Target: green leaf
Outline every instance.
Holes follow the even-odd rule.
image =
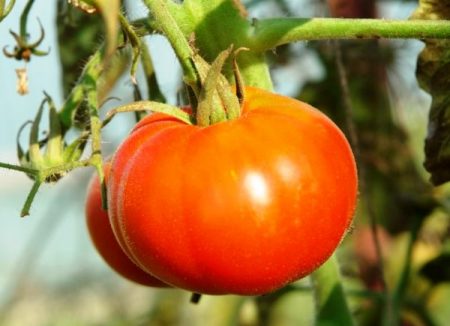
[[[431,174],[431,181],[436,185],[442,184],[450,180],[450,81],[450,40],[443,40],[427,39],[425,42],[426,46],[419,56],[417,66],[417,78],[422,88],[428,92],[432,97],[431,109],[429,119],[428,132],[425,144],[425,167]],[[421,0],[419,6],[411,18],[414,19],[427,19],[431,20],[446,19],[450,19],[450,0]]]

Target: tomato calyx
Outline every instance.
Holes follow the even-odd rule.
[[[201,86],[192,88],[195,96],[194,102],[198,105],[193,105],[196,119],[198,126],[208,126],[213,124],[236,119],[240,116],[242,104],[244,99],[244,84],[237,65],[236,56],[243,50],[247,50],[244,48],[240,48],[234,51],[232,44],[229,48],[221,52],[210,66],[201,56],[195,54],[192,60],[197,70]],[[236,86],[236,91],[234,92],[230,84],[222,73],[223,68],[226,62],[232,55],[233,59],[233,69]]]
[[[240,116],[242,106],[244,99],[244,84],[237,65],[236,56],[246,48],[240,48],[234,51],[232,45],[228,49],[221,52],[211,65],[206,62],[200,55],[194,54],[192,60],[197,70],[199,77],[200,85],[188,85],[190,104],[192,112],[190,113],[175,106],[163,103],[152,101],[137,101],[120,106],[108,112],[102,124],[103,127],[107,125],[117,113],[130,112],[138,112],[147,111],[155,113],[162,113],[170,116],[190,125],[197,125],[203,127],[222,122],[236,119]],[[221,72],[226,62],[233,55],[233,69],[236,86],[234,89]]]
[[[41,104],[33,121],[26,122],[19,130],[17,137],[17,153],[20,166],[1,164],[1,166],[24,172],[35,182],[26,200],[21,212],[22,217],[28,215],[31,204],[40,186],[44,183],[48,183],[55,182],[62,178],[67,172],[75,168],[89,165],[89,161],[80,161],[81,156],[87,142],[89,133],[85,132],[69,144],[67,144],[64,138],[65,132],[54,103],[52,99],[48,94],[44,93],[45,97]],[[40,126],[46,103],[48,107],[49,129],[44,138],[40,138]],[[28,149],[24,150],[20,143],[20,137],[25,127],[31,124]]]

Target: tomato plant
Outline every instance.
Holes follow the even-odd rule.
[[[240,118],[206,127],[193,126],[161,114],[148,117],[140,122],[114,155],[108,189],[112,225],[123,246],[141,268],[172,285],[196,292],[213,294],[230,293],[254,295],[271,292],[310,273],[317,268],[333,253],[351,222],[356,200],[357,182],[355,163],[350,147],[341,131],[324,114],[304,103],[248,86]]]
[[[100,183],[98,178],[95,174],[92,178],[88,187],[85,210],[87,227],[92,241],[98,252],[108,265],[119,274],[125,278],[132,281],[143,285],[161,287],[167,285],[140,269],[137,265],[130,260],[120,247],[113,233],[109,220],[108,213],[102,208],[101,199]],[[106,177],[109,175],[110,163],[104,165]]]
[[[395,104],[386,91],[391,75],[385,69],[398,59],[390,42],[377,42],[381,38],[415,38],[427,43],[417,62],[418,83],[433,97],[425,146],[425,166],[435,186],[450,181],[448,85],[449,12],[450,0],[421,1],[409,20],[375,19],[379,8],[376,1],[331,0],[315,2],[325,15],[342,18],[295,17],[304,4],[291,1],[269,1],[283,16],[266,18],[251,9],[265,1],[216,0],[144,0],[140,1],[100,0],[56,1],[58,45],[48,44],[46,21],[35,31],[29,25],[34,0],[25,1],[17,28],[8,25],[10,44],[2,45],[5,57],[27,63],[16,69],[18,94],[28,94],[28,75],[35,79],[33,70],[26,70],[51,52],[46,47],[59,48],[64,100],[60,103],[53,101],[48,88],[32,120],[18,127],[17,143],[18,165],[0,161],[0,167],[20,171],[34,181],[20,214],[27,217],[40,187],[60,180],[76,168],[95,167],[97,174],[90,186],[86,205],[87,221],[93,242],[107,263],[120,274],[133,281],[150,286],[175,286],[195,292],[191,301],[197,303],[202,294],[272,294],[250,299],[237,297],[231,315],[240,316],[242,299],[252,303],[259,309],[252,324],[283,324],[272,320],[277,305],[289,296],[314,291],[316,324],[354,325],[354,320],[383,325],[439,323],[431,314],[436,308],[435,290],[450,279],[443,266],[448,263],[448,225],[439,221],[439,214],[449,214],[447,189],[435,191],[419,168],[412,150],[402,125],[403,115],[393,111]],[[357,195],[356,166],[347,140],[331,120],[307,104],[274,94],[271,76],[280,77],[278,67],[292,74],[282,82],[275,78],[276,89],[324,110],[337,125],[346,127],[359,154],[357,163],[361,168],[361,200],[351,246],[343,246],[344,255],[331,257],[351,223]],[[147,47],[157,33],[166,38],[181,65],[184,88],[176,90],[177,106],[166,104],[165,96],[159,86],[165,84],[158,66],[163,66],[160,46]],[[102,160],[116,147],[103,129],[117,112],[151,111],[149,118],[141,112],[135,114],[137,124],[115,154],[112,173]],[[110,103],[109,99],[128,95],[115,87],[127,71],[134,100],[102,113]],[[318,80],[311,81],[297,60],[307,53],[313,54],[325,73]],[[12,0],[0,2],[0,23],[9,24],[6,16],[21,5]],[[417,264],[417,247],[432,238],[434,250]],[[407,230],[409,234],[399,265],[395,255],[385,255],[399,248],[399,236]],[[311,287],[305,291],[301,282],[276,290],[311,273]],[[137,3],[147,8],[140,17],[133,17]],[[290,47],[290,42],[309,41],[305,47]],[[345,297],[367,292],[349,304]],[[42,131],[42,121],[48,112],[48,130]],[[307,308],[300,304],[296,312],[303,315]],[[109,200],[108,214],[100,208]],[[21,110],[7,110],[8,114],[20,114]],[[28,139],[28,148],[22,148],[24,139]],[[439,227],[428,221],[437,218]],[[178,109],[186,104],[192,111]]]

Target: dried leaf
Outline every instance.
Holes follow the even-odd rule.
[[[433,40],[429,39],[425,41],[426,46],[418,58],[417,69],[417,77],[420,84],[423,89],[430,93],[432,97],[432,104],[429,119],[428,132],[425,143],[425,167],[431,174],[431,181],[436,185],[442,184],[450,180],[450,91],[450,44],[450,40]],[[450,19],[450,0],[421,0],[418,8],[413,14],[412,19],[427,19],[431,20]]]

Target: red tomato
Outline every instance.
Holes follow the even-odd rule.
[[[247,88],[242,114],[239,119],[203,127],[189,125],[160,113],[150,116],[141,121],[115,154],[108,186],[110,213],[113,229],[123,247],[141,268],[169,284],[198,293],[215,294],[231,293],[249,295],[263,294],[273,291],[314,271],[334,252],[351,222],[357,195],[357,176],[354,158],[349,145],[342,133],[334,123],[321,112],[302,102],[254,88]]]
[[[101,202],[101,196],[100,183],[98,177],[94,175],[88,187],[88,192],[85,209],[86,219],[88,230],[91,238],[98,252],[110,267],[122,276],[127,279],[143,285],[160,287],[167,286],[166,284],[148,274],[141,269],[128,258],[120,247],[113,233],[109,220],[108,213],[102,209]],[[106,163],[104,166],[106,176],[108,179],[110,167],[110,163]]]

